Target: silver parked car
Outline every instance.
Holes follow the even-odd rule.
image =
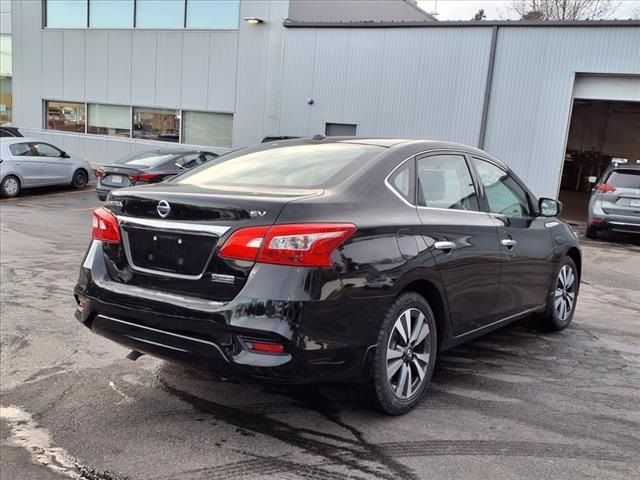
[[[71,155],[49,143],[34,138],[14,137],[5,137],[0,139],[0,192],[2,196],[11,197],[17,196],[22,188],[67,184],[77,188],[81,188],[87,185],[92,168],[88,162],[79,156]]]
[[[590,177],[590,181],[595,184],[590,197],[587,228],[585,233],[588,238],[596,238],[598,232],[607,230],[616,232],[633,233],[640,233],[640,164],[624,164],[618,163],[610,166],[606,169],[600,178]]]

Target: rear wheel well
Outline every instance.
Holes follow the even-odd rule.
[[[567,256],[569,256],[574,262],[578,271],[578,275],[580,279],[581,277],[581,270],[582,266],[581,261],[581,255],[578,249],[574,247],[571,247],[567,252]]]
[[[403,288],[402,292],[415,292],[422,296],[429,303],[434,315],[437,329],[438,345],[438,349],[442,344],[444,333],[444,329],[446,314],[444,303],[441,293],[434,284],[426,280],[418,280],[409,284]]]

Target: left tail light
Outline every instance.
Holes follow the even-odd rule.
[[[598,185],[597,190],[598,192],[603,193],[610,193],[615,191],[616,189],[614,186],[606,184],[607,183],[602,183]]]
[[[121,243],[121,237],[117,218],[110,212],[103,208],[94,209],[92,221],[92,239],[110,243]]]
[[[303,224],[281,225],[243,228],[233,233],[221,247],[219,255],[224,258],[253,261],[273,264],[295,266],[332,267],[331,254],[356,231],[355,225],[351,224]]]
[[[103,178],[105,176],[105,172],[103,168],[98,168],[100,169],[96,170],[96,176],[100,178]]]

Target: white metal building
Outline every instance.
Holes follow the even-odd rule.
[[[125,0],[131,9],[108,15],[99,10],[113,0],[52,0],[23,2],[12,0],[13,60],[13,123],[35,137],[45,138],[98,163],[114,160],[134,150],[179,143],[209,146],[217,152],[254,143],[269,135],[347,134],[444,139],[480,146],[508,163],[540,195],[557,196],[567,151],[600,148],[599,154],[640,158],[640,22],[525,23],[521,22],[436,22],[409,0],[325,2],[318,0]],[[617,117],[616,133],[622,140],[606,141],[613,133],[602,129],[600,144],[568,141],[575,100],[610,102],[597,118],[609,118],[615,102],[624,102],[626,114]],[[59,15],[70,4],[87,6],[72,16]],[[175,8],[173,15],[167,15],[168,4]]]

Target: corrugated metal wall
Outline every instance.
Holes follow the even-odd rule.
[[[481,126],[482,111],[491,43],[491,26],[484,27],[366,28],[291,28],[286,31],[281,126],[280,135],[311,135],[324,132],[326,122],[358,124],[357,135],[442,139],[477,145]],[[559,184],[571,106],[575,73],[640,74],[640,27],[519,27],[505,26],[498,29],[493,81],[488,112],[485,149],[510,164],[538,195],[555,196]],[[306,103],[307,99],[314,99],[313,106]]]

